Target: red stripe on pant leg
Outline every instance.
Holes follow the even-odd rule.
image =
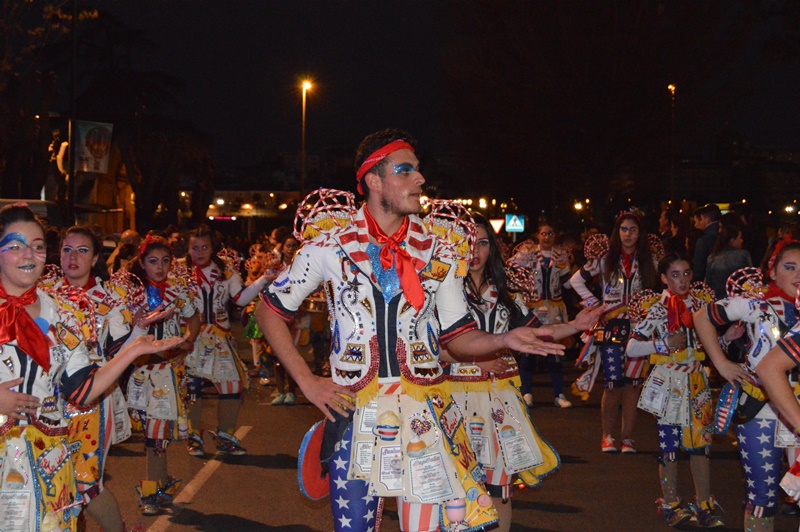
[[[406,531],[410,530],[410,523],[411,505],[403,501],[402,502],[402,497],[398,497],[398,503],[401,508],[401,523],[400,521],[401,530]]]

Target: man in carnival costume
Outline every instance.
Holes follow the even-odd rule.
[[[335,530],[374,530],[379,528],[383,497],[396,496],[402,531],[475,530],[494,523],[498,516],[481,480],[482,472],[469,445],[462,416],[452,400],[438,359],[441,348],[446,346],[450,353],[469,361],[493,358],[500,348],[542,354],[563,352],[563,346],[543,340],[552,330],[523,328],[497,335],[479,331],[466,303],[462,285],[468,266],[451,245],[434,235],[418,215],[424,181],[411,137],[402,131],[389,129],[365,137],[356,154],[357,188],[367,201],[359,210],[351,209],[348,220],[306,242],[296,256],[291,269],[282,273],[263,293],[256,318],[271,347],[304,393],[327,417],[320,456],[330,472],[330,494]],[[287,325],[305,298],[322,284],[331,316],[331,378],[315,377],[295,347]]]

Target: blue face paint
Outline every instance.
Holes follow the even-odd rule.
[[[17,241],[26,246],[30,246],[29,245],[26,238],[22,234],[18,233],[8,233],[0,242],[0,249],[1,247],[3,252],[7,250],[5,249],[11,241]]]
[[[405,162],[407,163],[401,163],[396,165],[392,165],[394,174],[410,174],[419,170],[413,166],[415,165]]]
[[[16,254],[24,253],[24,249],[27,248],[31,250],[35,259],[44,262],[46,257],[46,244],[42,238],[36,238],[30,245],[25,237],[20,233],[8,233],[0,242],[0,252],[4,253],[9,252]]]

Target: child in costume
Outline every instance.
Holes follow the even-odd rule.
[[[183,340],[167,355],[139,361],[128,382],[127,399],[133,417],[141,421],[144,430],[147,465],[145,478],[137,488],[140,498],[140,509],[144,515],[157,515],[162,507],[170,505],[182,482],[168,474],[166,448],[172,439],[186,439],[188,432],[188,422],[185,402],[185,355],[192,350],[200,328],[200,317],[195,307],[193,291],[186,273],[176,275],[172,268],[172,253],[169,244],[161,237],[148,236],[140,247],[139,258],[132,271],[144,283],[146,299],[145,303],[147,312],[167,311],[165,317],[158,322],[137,324],[133,329],[133,335],[153,334],[157,339],[179,338]],[[186,333],[181,332],[180,319],[186,320]]]
[[[555,230],[547,221],[538,224],[536,235],[538,243],[527,241],[517,246],[511,262],[529,270],[533,274],[534,290],[531,306],[540,322],[545,325],[569,322],[567,309],[562,296],[562,288],[568,285],[572,274],[570,253],[564,248],[555,244]],[[570,408],[572,404],[563,393],[563,365],[562,356],[548,355],[545,360],[552,384],[555,405],[561,408]],[[523,396],[528,406],[532,404],[532,384],[535,359],[529,356],[521,356],[519,366]]]
[[[689,261],[677,253],[670,253],[659,261],[658,270],[662,283],[668,288],[660,295],[644,292],[638,294],[629,309],[632,317],[640,305],[642,317],[634,323],[634,329],[627,347],[628,357],[635,358],[649,356],[653,368],[645,384],[639,403],[640,408],[656,415],[660,453],[658,471],[663,497],[658,500],[659,508],[669,526],[676,526],[692,518],[693,511],[699,525],[705,527],[724,527],[724,522],[710,492],[710,449],[713,432],[711,396],[706,376],[701,363],[705,358],[705,353],[695,334],[692,313],[713,300],[713,291],[701,284],[693,288],[691,284],[692,270]],[[697,502],[690,510],[682,506],[677,491],[677,452],[685,450],[689,455]]]
[[[249,387],[249,381],[244,364],[238,356],[235,339],[230,331],[230,322],[227,307],[230,302],[243,307],[253,300],[267,283],[267,278],[263,275],[245,288],[234,260],[220,255],[221,248],[213,232],[204,224],[189,233],[189,256],[186,261],[197,290],[196,301],[200,310],[201,330],[193,350],[186,359],[189,421],[188,453],[193,456],[204,457],[203,432],[200,428],[202,410],[201,403],[203,384],[208,380],[212,382],[218,392],[217,429],[210,432],[215,441],[217,452],[242,456],[246,451],[234,433],[244,389]]]

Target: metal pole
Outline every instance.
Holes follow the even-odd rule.
[[[668,86],[671,96],[671,116],[670,139],[670,200],[675,202],[675,125],[676,103],[676,86],[672,84]]]
[[[306,169],[306,99],[307,89],[304,85],[302,92],[302,124],[301,131],[302,129],[301,138],[301,176],[300,187],[301,197],[304,197],[305,191]]]
[[[77,0],[73,0],[72,5],[72,18],[71,22],[72,44],[72,55],[70,97],[70,116],[68,134],[68,150],[69,158],[67,192],[67,225],[70,226],[75,223],[75,185],[76,164],[75,159],[78,151],[75,144],[76,134],[75,128],[76,108],[77,74],[77,41],[76,22],[78,17]]]

